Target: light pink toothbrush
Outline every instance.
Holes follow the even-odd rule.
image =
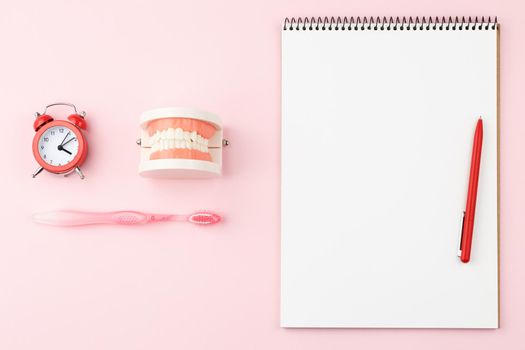
[[[203,225],[208,225],[220,222],[223,219],[217,214],[204,211],[196,212],[189,215],[171,215],[144,213],[136,211],[91,212],[63,210],[53,211],[33,214],[32,218],[34,222],[41,224],[60,226],[78,226],[100,224],[131,225],[144,224],[156,222],[175,221],[183,222],[186,221],[194,224]]]

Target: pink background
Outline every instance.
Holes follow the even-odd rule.
[[[524,6],[518,1],[333,1],[159,1],[3,1],[0,5],[0,93],[2,104],[1,200],[0,257],[0,349],[299,349],[464,348],[490,349],[500,346],[509,349],[523,348],[525,319],[524,188],[525,115],[523,94],[525,81]],[[493,331],[463,330],[288,330],[279,328],[279,133],[280,111],[280,27],[285,16],[312,16],[316,15],[498,15],[501,26],[501,329]],[[197,106],[220,114],[232,146],[225,150],[224,177],[210,181],[154,181],[138,177],[138,116],[145,109],[174,105]],[[44,173],[34,180],[29,176],[36,167],[31,151],[33,113],[58,99],[72,102],[88,112],[90,155],[83,169],[87,177],[84,182],[75,176],[65,179]],[[102,210],[130,209],[182,213],[204,208],[223,212],[227,220],[219,226],[204,229],[185,224],[162,224],[144,227],[103,227],[68,230],[37,226],[28,221],[31,212],[60,208]]]

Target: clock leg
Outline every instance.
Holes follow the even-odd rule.
[[[84,179],[85,177],[82,172],[80,168],[78,167],[76,167],[75,170],[75,172],[79,175],[81,179]]]
[[[34,178],[44,170],[44,168],[43,167],[39,167],[32,175],[32,178]]]

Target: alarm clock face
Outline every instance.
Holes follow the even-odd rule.
[[[79,145],[76,135],[72,129],[65,126],[54,126],[47,129],[40,137],[38,151],[43,161],[52,166],[62,166],[68,164],[78,155]]]
[[[42,168],[50,172],[59,174],[71,171],[76,167],[81,165],[85,159],[87,154],[87,143],[81,131],[74,125],[66,121],[53,121],[41,127],[37,132],[33,141],[33,151],[35,158]]]

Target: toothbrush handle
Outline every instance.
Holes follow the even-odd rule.
[[[94,212],[86,212],[78,211],[63,210],[59,211],[56,211],[33,214],[33,221],[43,224],[58,226],[79,226],[97,224],[106,224],[129,225],[143,224],[151,222],[162,221],[166,221],[170,219],[170,215],[156,215],[143,213],[135,211],[118,211],[102,213]]]

